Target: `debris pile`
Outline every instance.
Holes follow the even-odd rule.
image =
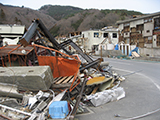
[[[85,107],[83,106],[87,101],[91,102],[94,106],[98,106],[106,103],[110,101],[118,100],[126,95],[122,87],[117,87],[121,84],[119,83],[125,79],[113,71],[112,72],[108,62],[104,62],[101,58],[94,60],[88,55],[84,53],[82,49],[78,46],[71,40],[68,40],[62,43],[58,43],[54,38],[49,32],[44,25],[39,19],[35,19],[20,41],[20,44],[14,45],[7,45],[0,48],[0,92],[0,116],[8,120],[13,119],[35,120],[56,119],[73,119],[76,113],[81,113],[85,112]],[[75,50],[71,53],[67,46],[72,46]]]
[[[95,106],[97,106],[102,105],[111,101],[118,100],[124,97],[125,97],[125,93],[123,88],[121,87],[120,87],[113,89],[105,90],[101,92],[97,92],[96,94],[92,94],[86,97],[86,100],[91,100],[92,104]]]

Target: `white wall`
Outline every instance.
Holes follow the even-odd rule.
[[[118,28],[118,30],[122,31],[124,28],[124,24],[120,24]]]
[[[148,54],[150,57],[160,57],[160,49],[154,48],[139,48],[140,54],[140,55],[145,56]]]
[[[25,26],[15,25],[12,26],[8,25],[0,25],[0,33],[4,33],[17,34],[23,34],[25,29]]]
[[[157,47],[157,42],[156,44],[157,40],[157,35],[153,35],[152,39],[153,47]]]
[[[144,24],[144,20],[142,19],[140,20],[138,20],[130,22],[130,28],[136,27],[137,25]]]
[[[125,32],[124,34],[124,38],[130,37],[130,32]]]
[[[108,31],[94,30],[91,30],[87,31],[83,31],[82,34],[82,38],[84,35],[84,38],[89,38],[84,42],[85,46],[84,44],[85,48],[85,50],[88,52],[92,50],[92,46],[95,45],[97,45],[101,43],[105,38],[103,35],[104,33],[108,33],[108,38],[106,40],[105,44],[108,44],[110,39],[112,43],[112,44],[116,45],[118,42],[118,37],[119,39],[118,35],[118,31]],[[113,38],[113,33],[117,33],[117,38]],[[95,38],[94,33],[98,33],[100,35],[96,37]]]
[[[143,36],[145,37],[154,35],[153,34],[154,24],[151,22],[147,23],[145,23],[144,25]],[[148,31],[149,31],[149,32],[148,33]]]

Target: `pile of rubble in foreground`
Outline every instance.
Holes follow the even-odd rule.
[[[0,48],[0,65],[1,63],[0,72],[0,118],[7,120],[29,120],[64,119],[74,119],[75,113],[82,113],[86,112],[85,106],[89,103],[95,106],[101,105],[111,101],[118,100],[126,96],[123,88],[119,87],[120,83],[125,79],[110,69],[109,63],[105,62],[101,59],[94,60],[89,56],[82,51],[75,43],[70,40],[66,41],[62,43],[57,43],[56,41],[50,34],[41,21],[37,19],[38,20],[34,20],[32,24],[24,35],[22,39],[20,40],[21,44],[15,45],[10,45],[4,46]],[[75,51],[70,52],[67,48],[68,43]],[[44,40],[44,36],[51,43],[47,44]],[[34,42],[34,44],[29,44]]]
[[[87,105],[90,101],[94,106],[98,106],[114,100],[118,100],[126,95],[122,87],[118,87],[123,78],[120,77],[115,73],[100,72],[92,68],[90,69],[85,73],[81,73],[76,77],[79,79],[80,83],[74,88],[71,87],[72,84],[76,86],[77,82],[74,83],[66,83],[66,87],[64,82],[71,77],[69,76],[60,78],[54,78],[53,77],[49,66],[29,66],[25,67],[0,67],[0,97],[1,95],[0,102],[0,113],[2,117],[7,116],[9,120],[12,119],[22,119],[35,120],[33,119],[42,120],[54,118],[63,118],[68,119],[73,118],[77,111],[81,113],[85,112],[85,104]],[[57,79],[61,81],[58,85],[56,82]]]

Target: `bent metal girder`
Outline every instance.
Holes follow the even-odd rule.
[[[62,50],[61,49],[69,55],[71,55],[73,54],[64,47],[69,44],[70,45],[75,49],[77,53],[83,57],[87,62],[87,67],[84,67],[84,65],[82,65],[81,71],[84,70],[83,67],[87,69],[87,68],[92,67],[98,68],[98,65],[95,65],[101,62],[103,60],[98,59],[95,61],[92,60],[89,55],[85,54],[80,47],[75,44],[72,40],[68,40],[60,44],[56,41],[54,37],[53,37],[45,26],[42,22],[41,20],[37,19],[35,19],[30,26],[28,30],[20,40],[20,42],[24,47],[28,45],[35,34],[37,34],[37,27],[39,27],[44,34],[52,44],[54,48],[54,49],[58,50]],[[39,37],[39,34],[38,35]]]

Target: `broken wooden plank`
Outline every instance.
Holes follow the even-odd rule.
[[[140,57],[140,55],[136,52],[132,52],[132,56],[135,57]]]
[[[95,94],[97,91],[99,87],[99,85],[95,87],[91,94]]]
[[[53,83],[55,83],[64,77],[59,77],[55,78],[55,79]]]
[[[68,83],[71,81],[71,78],[73,82],[73,77],[75,76],[69,76],[64,82],[63,80],[63,84]]]
[[[64,77],[55,83],[55,84],[59,84],[63,82],[67,77],[68,79],[68,76],[67,76],[65,77]]]
[[[66,82],[68,78],[63,82],[59,84],[52,84],[51,88],[66,88],[70,87],[74,78],[74,76],[69,76],[70,78],[66,84]],[[75,84],[78,79],[76,79],[74,84],[75,86]]]

